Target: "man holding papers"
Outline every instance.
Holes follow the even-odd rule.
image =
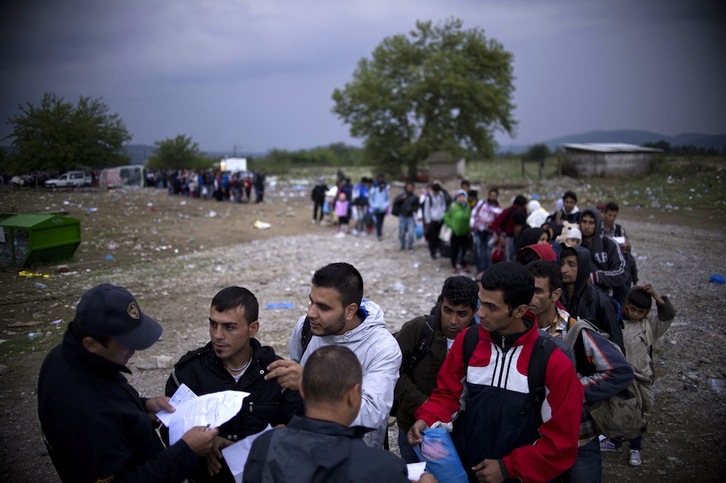
[[[181,358],[174,367],[166,386],[166,394],[171,397],[183,383],[198,396],[230,390],[250,393],[242,402],[242,409],[230,420],[219,427],[219,436],[213,441],[213,450],[208,454],[205,464],[191,477],[194,482],[233,482],[233,477],[221,453],[221,449],[260,431],[269,425],[274,426],[288,423],[294,414],[303,414],[303,403],[298,391],[283,389],[276,380],[264,380],[267,366],[280,358],[271,347],[263,346],[254,338],[259,329],[258,313],[259,307],[257,299],[248,289],[234,286],[221,290],[212,300],[209,315],[210,342],[203,347],[190,352]]]
[[[184,433],[179,441],[165,449],[153,427],[150,415],[163,409],[174,411],[165,397],[146,399],[141,397],[122,374],[131,372],[126,366],[135,351],[150,348],[162,334],[162,326],[141,311],[133,295],[123,287],[103,283],[87,291],[78,303],[75,317],[64,334],[63,341],[48,354],[41,368],[38,384],[38,412],[45,442],[60,479],[64,482],[113,481],[117,483],[130,481],[159,482],[183,482],[198,464],[197,458],[207,454],[217,433],[215,428],[195,427]]]

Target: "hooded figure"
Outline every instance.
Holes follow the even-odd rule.
[[[580,218],[580,230],[582,234],[582,246],[588,248],[591,254],[591,266],[590,270],[592,283],[605,290],[612,289],[614,298],[622,305],[628,290],[626,286],[629,279],[625,260],[617,243],[613,240],[602,235],[602,220],[600,212],[594,207],[588,207],[582,211]],[[594,227],[590,227],[586,220],[583,225],[583,218],[594,218]]]
[[[591,260],[589,251],[581,246],[576,247],[565,247],[561,254],[561,262],[563,281],[563,290],[560,301],[566,309],[572,316],[588,320],[601,331],[610,335],[610,340],[615,343],[624,351],[622,330],[616,306],[613,299],[606,293],[597,287],[589,284]],[[571,278],[573,268],[577,269],[576,280]],[[576,260],[576,266],[570,266],[573,262],[573,256]]]

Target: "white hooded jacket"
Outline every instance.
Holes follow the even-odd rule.
[[[308,346],[303,355],[301,340],[301,334],[305,316],[303,316],[297,321],[288,345],[290,357],[304,366],[307,359],[316,349],[329,345],[340,345],[348,347],[355,353],[362,366],[363,376],[361,410],[351,426],[360,425],[377,430],[366,434],[364,440],[369,446],[382,447],[387,429],[388,418],[393,402],[394,387],[398,379],[402,357],[399,345],[386,326],[383,310],[375,303],[364,299],[359,310],[363,312],[363,320],[359,326],[341,335],[312,336]]]

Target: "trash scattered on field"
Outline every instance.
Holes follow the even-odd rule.
[[[23,270],[23,271],[18,272],[18,275],[22,277],[34,277],[51,278],[51,274],[46,274],[28,271]]]
[[[726,278],[722,275],[717,273],[712,275],[709,279],[709,282],[717,284],[722,284],[726,283]]]
[[[262,230],[271,228],[271,225],[272,224],[258,220],[254,222],[253,226],[254,228]]]
[[[48,286],[44,284],[39,282],[36,282],[35,285],[36,288],[41,289],[46,289],[47,287]]]

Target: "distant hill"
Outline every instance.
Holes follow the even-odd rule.
[[[614,130],[610,131],[592,131],[564,136],[539,142],[546,144],[552,151],[567,143],[623,143],[639,145],[665,140],[672,146],[679,146],[692,145],[699,148],[714,148],[720,152],[726,150],[726,134],[714,135],[706,135],[698,133],[685,133],[674,136],[669,136],[643,130]],[[507,153],[520,154],[526,152],[530,145],[521,145],[513,144],[500,146],[499,153]]]

